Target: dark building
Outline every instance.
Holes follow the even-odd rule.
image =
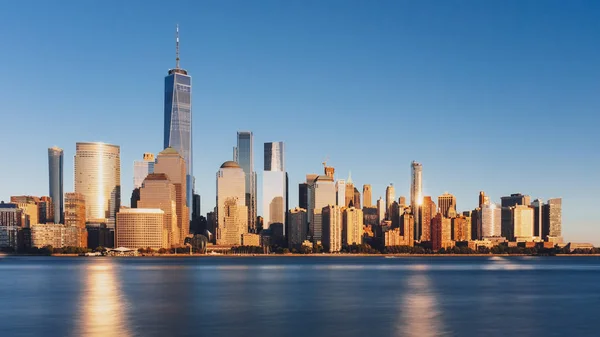
[[[54,205],[48,205],[53,208],[51,212],[53,218],[45,217],[46,221],[44,222],[51,222],[57,224],[64,224],[63,207],[63,198],[64,194],[63,189],[63,150],[57,147],[48,148],[49,178],[49,195],[52,199]],[[47,215],[51,215],[49,211]]]
[[[361,194],[357,188],[355,186],[354,188],[353,203],[354,207],[360,209],[361,207]]]
[[[518,205],[530,205],[530,196],[524,195],[520,193],[515,193],[508,196],[501,197],[501,207],[502,205],[501,214],[501,235],[506,238],[514,238],[514,229],[512,219],[512,213],[510,207]]]
[[[547,203],[543,205],[542,216],[543,219],[542,224],[542,237],[545,241],[548,237],[551,238],[547,241],[551,241],[562,237],[562,198],[555,198],[553,199],[549,199]]]
[[[114,229],[107,228],[106,224],[102,223],[90,223],[85,226],[88,233],[88,248],[92,249],[96,249],[97,247],[114,248]]]
[[[512,194],[508,196],[501,197],[501,205],[503,208],[506,207],[510,207],[518,205],[530,205],[530,196],[524,195],[523,195],[519,193],[515,194]]]
[[[377,207],[363,207],[363,224],[366,225],[370,225],[374,226],[378,225],[378,214]]]
[[[137,208],[137,204],[139,200],[140,202],[140,188],[135,188],[132,193],[130,201],[131,208]]]
[[[308,184],[306,183],[300,183],[299,186],[299,208],[307,209],[308,211]]]
[[[200,217],[201,215],[201,198],[199,194],[195,194],[193,195],[192,212],[192,221],[195,219]]]
[[[534,210],[534,229],[533,227],[534,233],[532,234],[536,237],[542,237],[543,228],[543,201],[539,199],[537,199],[532,202],[531,206]]]
[[[478,224],[478,219],[480,215],[482,209],[478,208],[471,212],[471,239],[474,240],[479,240],[482,236],[481,229],[479,225]]]

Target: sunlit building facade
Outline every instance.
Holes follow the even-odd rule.
[[[353,207],[343,209],[342,240],[342,244],[345,245],[362,244],[363,230],[363,213],[361,209]]]
[[[300,208],[295,208],[289,211],[289,227],[289,233],[287,234],[288,242],[289,247],[298,247],[307,239],[307,235],[308,229],[306,225],[307,223],[307,210]]]
[[[338,179],[336,182],[336,205],[343,207],[346,205],[346,181],[343,179]]]
[[[419,238],[421,237],[422,229],[422,223],[420,222],[421,218],[419,213],[422,202],[423,195],[422,188],[422,165],[414,160],[411,164],[411,179],[410,200],[410,204],[414,214],[415,220],[415,224],[414,228],[415,232],[414,237]]]
[[[324,207],[336,204],[336,196],[333,178],[325,175],[319,175],[314,181],[310,189],[311,191],[311,195],[310,200],[312,209],[309,210],[310,232],[314,242],[322,241],[323,232],[322,211]]]
[[[79,228],[81,233],[80,236],[80,242],[79,247],[87,247],[86,213],[86,208],[85,196],[80,193],[73,193],[65,193],[64,204],[64,223],[66,226],[75,227]]]
[[[75,192],[84,194],[86,202],[86,221],[91,222],[101,222],[106,223],[109,228],[114,228],[116,213],[120,206],[120,191],[121,187],[120,178],[120,150],[119,146],[99,142],[91,143],[80,142],[76,144],[76,153],[74,158],[75,168]]]
[[[165,214],[163,210],[156,208],[121,208],[117,215],[117,223],[115,235],[115,246],[135,249],[140,248],[145,248],[149,247],[156,250],[163,248],[168,248],[165,232],[164,223]]]
[[[457,207],[456,201],[456,197],[453,195],[449,193],[444,193],[444,194],[438,197],[438,204],[439,210],[442,215],[446,217],[451,217],[448,215],[448,211],[453,207],[455,211]],[[425,226],[425,224],[422,225]]]
[[[253,133],[249,131],[237,131],[237,145],[234,149],[234,160],[242,169],[245,175],[245,205],[248,211],[247,221],[249,231],[256,232],[256,225],[257,179],[254,169],[253,138]]]
[[[422,228],[421,234],[420,241],[424,241],[427,242],[431,241],[431,221],[437,212],[435,203],[430,196],[425,196],[422,203],[420,212]]]
[[[178,210],[178,191],[175,185],[170,180],[166,174],[162,173],[150,173],[145,179],[140,190],[140,199],[137,206],[141,209],[159,209],[163,211],[162,224],[163,231],[160,233],[164,236],[160,244],[166,248],[179,245],[182,240],[178,219],[179,215],[184,213],[182,209]],[[180,187],[180,192],[183,190]]]
[[[479,218],[479,222],[478,226],[481,228],[480,232],[482,238],[488,238],[501,237],[501,207],[495,204],[491,203],[482,205],[481,209],[478,213]]]
[[[385,199],[386,205],[386,213],[385,218],[388,220],[392,220],[392,205],[395,200],[395,190],[393,184],[390,184],[390,185],[386,187],[386,201]]]
[[[519,242],[524,242],[533,241],[534,225],[534,209],[528,206],[519,204],[514,206],[510,207],[512,218],[512,224],[514,236],[506,239],[513,240]]]
[[[271,142],[264,144],[264,161],[263,184],[263,228],[268,229],[271,224],[282,224],[284,229],[284,235],[286,235],[285,230],[285,222],[287,207],[287,183],[285,167],[285,155],[283,142]]]
[[[217,223],[216,242],[220,245],[241,245],[241,235],[248,232],[248,222],[246,202],[246,184],[245,173],[238,163],[232,161],[228,161],[222,164],[217,174],[217,193],[216,197],[217,211]]]
[[[147,175],[154,172],[154,167],[155,161],[154,154],[150,153],[143,153],[143,159],[134,161],[134,189],[141,187],[143,182]]]
[[[372,199],[372,189],[370,184],[367,184],[363,185],[363,207],[371,207],[373,206]]]
[[[327,252],[339,252],[342,247],[342,208],[336,205],[330,205],[322,208],[322,241],[323,249]]]

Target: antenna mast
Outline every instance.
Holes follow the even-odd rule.
[[[179,63],[180,58],[179,57],[179,27],[177,23],[176,28],[176,69],[178,69],[180,68]]]

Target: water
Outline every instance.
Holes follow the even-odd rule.
[[[0,257],[0,336],[262,336],[421,336],[504,336],[511,334],[522,336],[598,336],[600,325],[600,257],[501,258],[475,257],[392,258],[374,257],[283,257],[129,258]]]

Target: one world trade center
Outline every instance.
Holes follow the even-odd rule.
[[[171,147],[175,149],[184,159],[186,166],[186,203],[191,212],[192,209],[191,205],[193,198],[194,184],[193,171],[192,148],[192,119],[191,102],[192,86],[191,79],[186,70],[180,68],[179,61],[179,30],[177,26],[176,31],[176,65],[174,69],[170,69],[165,79],[164,114],[164,148]]]

